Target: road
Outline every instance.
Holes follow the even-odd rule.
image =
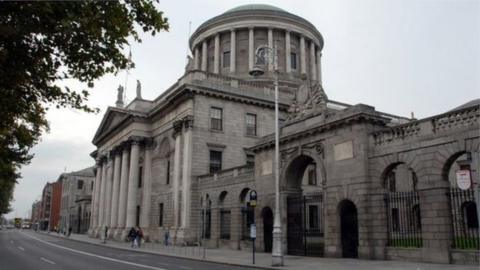
[[[231,270],[254,269],[246,267],[237,267],[228,265],[205,262],[137,252],[136,251],[122,250],[108,247],[89,244],[27,231],[11,230],[0,230],[0,269],[19,269],[26,270],[30,269],[43,270],[67,269],[72,270],[100,269],[105,270],[145,269],[158,270],[216,270],[227,269]]]

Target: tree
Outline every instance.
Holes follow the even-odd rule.
[[[116,73],[123,69],[133,67],[133,63],[124,55],[125,49],[129,44],[129,36],[136,42],[141,42],[139,31],[147,32],[153,35],[162,30],[168,31],[168,21],[155,6],[156,0],[125,0],[118,1],[12,2],[0,2],[0,214],[8,212],[14,186],[20,175],[18,171],[22,165],[28,164],[33,156],[28,152],[39,140],[42,134],[48,130],[48,123],[45,117],[46,111],[51,107],[67,107],[89,112],[99,111],[87,105],[89,91],[94,85],[95,80],[109,73]],[[66,79],[76,79],[88,86],[87,89],[75,89],[59,86],[59,82]]]

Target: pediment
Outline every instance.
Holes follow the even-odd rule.
[[[100,139],[101,138],[105,135],[107,134],[116,127],[130,115],[125,111],[121,109],[110,107],[109,107],[104,115],[104,116],[100,124],[92,141],[95,145],[97,144]]]

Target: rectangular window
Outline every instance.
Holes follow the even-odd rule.
[[[139,168],[139,173],[138,184],[138,188],[141,188],[142,186],[143,171],[143,167],[141,165]]]
[[[167,161],[166,177],[166,184],[169,185],[170,183],[170,160]]]
[[[223,52],[223,68],[231,67],[230,66],[230,51],[227,51]]]
[[[309,209],[309,228],[312,229],[318,229],[319,227],[319,219],[318,206],[316,205],[309,205],[308,211]]]
[[[292,53],[294,52],[290,53],[291,69],[296,70],[297,68],[297,58],[296,53]]]
[[[223,112],[222,108],[212,107],[211,107],[210,111],[211,125],[211,129],[214,130],[222,131],[223,129],[222,125],[223,117]]]
[[[77,189],[79,190],[83,189],[83,181],[82,180],[78,180],[77,185]]]
[[[247,154],[246,157],[246,162],[247,166],[254,167],[255,163],[255,156],[252,154]]]
[[[211,150],[210,153],[210,173],[215,173],[221,170],[222,166],[222,153],[221,151],[217,151]]]
[[[91,190],[93,190],[94,186],[94,181],[92,181],[91,184]]]
[[[164,205],[165,204],[161,203],[159,205],[159,227],[163,227],[163,219]]]
[[[255,114],[247,113],[246,116],[246,133],[247,135],[256,136],[256,116]]]
[[[316,170],[314,165],[313,168],[311,168],[308,172],[308,181],[309,185],[315,185],[317,184],[316,175]]]

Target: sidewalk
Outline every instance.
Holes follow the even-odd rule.
[[[286,255],[284,258],[285,267],[271,267],[271,253],[255,253],[256,264],[252,265],[252,252],[226,249],[205,249],[205,259],[203,259],[203,248],[191,247],[166,246],[155,243],[145,243],[139,248],[131,248],[130,243],[114,241],[110,240],[103,244],[101,239],[91,238],[86,235],[72,234],[69,239],[97,245],[101,245],[116,248],[130,250],[136,252],[142,252],[183,258],[195,260],[201,260],[240,266],[253,267],[264,269],[297,270],[313,270],[317,269],[340,270],[423,270],[478,270],[480,266],[472,266],[424,263],[414,262],[372,260],[333,258],[303,257]],[[49,235],[56,237],[68,238],[61,234],[51,233]]]

